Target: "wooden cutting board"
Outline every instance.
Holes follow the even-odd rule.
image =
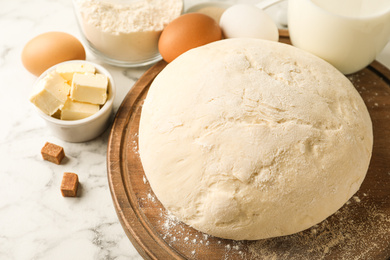
[[[178,221],[165,210],[153,193],[144,174],[138,151],[138,127],[142,105],[150,85],[157,74],[167,65],[162,61],[149,69],[136,83],[127,95],[118,111],[110,134],[107,157],[108,179],[114,204],[120,221],[127,235],[140,254],[146,259],[343,259],[390,259],[390,71],[385,67],[376,61],[358,73],[348,76],[363,98],[371,115],[374,129],[374,145],[372,158],[367,176],[359,191],[344,207],[323,222],[305,231],[290,236],[254,241],[236,241],[216,238],[202,233]],[[281,42],[289,43],[288,34],[282,31]]]

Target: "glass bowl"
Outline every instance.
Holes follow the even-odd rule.
[[[99,58],[105,62],[112,65],[124,67],[138,67],[152,64],[162,59],[158,49],[158,40],[163,29],[169,22],[182,14],[183,10],[183,0],[160,0],[152,2],[143,0],[73,0],[73,5],[78,25],[82,35],[82,39],[85,45]]]

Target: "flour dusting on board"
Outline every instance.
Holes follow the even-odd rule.
[[[138,133],[135,134],[130,137],[132,137],[129,144],[131,147],[132,152],[139,157],[138,140]]]
[[[351,199],[349,204],[345,206],[336,213],[321,223],[303,232],[288,236],[256,241],[252,243],[247,247],[253,258],[260,257],[263,259],[337,259],[345,260],[354,259],[377,259],[375,253],[384,251],[390,242],[388,235],[390,228],[390,216],[373,206],[369,200],[359,198],[355,196]],[[356,218],[359,213],[360,217]]]
[[[374,253],[384,251],[390,242],[388,235],[390,228],[390,216],[373,206],[370,201],[366,198],[367,193],[361,198],[354,196],[349,203],[329,218],[307,230],[293,235],[261,240],[255,241],[237,241],[220,239],[201,233],[191,233],[186,230],[178,219],[170,213],[165,213],[165,209],[160,211],[164,221],[162,224],[163,228],[163,232],[162,237],[171,245],[178,242],[191,248],[192,255],[196,260],[196,252],[201,249],[200,245],[218,245],[225,253],[225,259],[289,259],[293,260],[310,259],[336,259],[345,260],[356,259],[354,260],[372,259],[376,256]],[[356,214],[360,214],[360,218],[356,219]]]
[[[371,80],[366,80],[370,78],[371,77],[366,77],[366,72],[362,71],[361,72],[353,74],[348,76],[348,78],[353,84],[359,93],[360,95],[364,96],[364,100],[366,105],[369,110],[371,109],[375,109],[386,106],[386,104],[377,101],[382,99],[378,99],[379,94],[377,89],[379,86],[377,81]],[[386,91],[386,92],[381,93],[381,95],[388,96],[390,95],[390,91]]]

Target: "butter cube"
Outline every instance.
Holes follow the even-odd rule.
[[[108,80],[107,76],[100,74],[84,74],[74,73],[72,83],[70,94],[71,99],[81,102],[86,102],[94,104],[99,104],[103,105],[106,101],[107,97],[107,92]]]
[[[30,101],[36,106],[44,113],[49,115],[53,115],[59,109],[63,107],[68,97],[70,90],[70,86],[65,79],[61,77],[58,73],[54,72],[50,73],[36,84],[30,97]]]
[[[70,83],[73,78],[73,74],[76,73],[89,73],[94,74],[96,69],[93,65],[85,63],[66,63],[56,67],[56,72],[62,76],[62,77]]]
[[[61,120],[76,120],[85,118],[90,116],[94,114],[99,111],[100,107],[99,105],[74,101],[70,99],[68,99],[62,109],[61,114]]]

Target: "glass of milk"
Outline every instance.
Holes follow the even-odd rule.
[[[344,74],[350,74],[358,71],[370,64],[383,49],[390,39],[390,0],[289,0],[288,13],[288,24],[291,42],[295,46],[310,52],[322,58],[332,64]]]

